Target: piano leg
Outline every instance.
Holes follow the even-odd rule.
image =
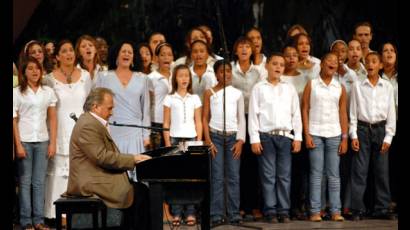
[[[159,183],[151,183],[150,186],[149,190],[150,196],[150,207],[151,225],[151,229],[154,230],[162,230],[163,228],[163,196],[162,185]]]
[[[201,229],[204,230],[209,230],[210,228],[210,186],[209,179],[206,183],[204,190],[204,195],[201,206]]]

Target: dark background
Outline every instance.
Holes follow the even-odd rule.
[[[152,32],[159,31],[165,34],[168,42],[172,44],[178,56],[182,55],[185,34],[190,28],[199,24],[206,24],[211,27],[214,35],[214,43],[213,48],[217,53],[222,44],[220,36],[216,10],[219,2],[228,47],[228,51],[232,49],[234,40],[255,24],[252,8],[253,2],[264,3],[263,14],[259,20],[259,26],[263,32],[264,52],[278,51],[282,48],[288,28],[295,23],[302,24],[312,36],[314,56],[321,57],[335,39],[350,40],[355,23],[362,21],[371,21],[374,32],[371,48],[378,50],[382,42],[391,41],[398,45],[398,0],[390,0],[383,3],[371,1],[343,0],[274,0],[268,1],[232,0],[76,0],[14,0],[13,5],[14,9],[13,38],[14,47],[12,60],[16,60],[17,55],[26,42],[32,39],[45,40],[49,39],[58,40],[68,38],[75,42],[78,37],[83,34],[97,35],[105,38],[110,45],[121,39],[130,39],[137,43],[146,41]]]

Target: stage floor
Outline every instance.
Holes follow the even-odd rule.
[[[349,221],[339,222],[325,221],[318,223],[307,221],[291,221],[291,223],[284,224],[280,223],[276,224],[272,224],[261,222],[249,222],[242,224],[245,226],[249,226],[249,228],[238,226],[222,225],[212,228],[212,230],[250,230],[254,229],[273,230],[285,229],[288,230],[293,230],[322,229],[320,230],[328,229],[332,229],[361,230],[365,229],[374,230],[398,230],[398,220],[363,220],[357,222]],[[200,228],[181,225],[178,229],[181,230],[195,230]],[[168,225],[164,225],[164,230],[169,230],[171,229]]]

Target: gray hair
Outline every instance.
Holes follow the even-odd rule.
[[[109,94],[114,97],[114,93],[110,89],[101,87],[97,87],[97,88],[92,89],[87,97],[83,107],[84,112],[88,112],[92,110],[93,105],[99,105],[103,103],[105,94]]]

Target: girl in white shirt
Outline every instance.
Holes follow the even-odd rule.
[[[304,132],[305,134],[306,146],[310,151],[309,155],[310,161],[310,195],[311,211],[310,221],[321,221],[320,211],[321,207],[321,195],[322,177],[325,173],[328,182],[329,200],[330,211],[332,215],[332,220],[337,221],[343,221],[344,219],[341,215],[340,188],[339,165],[339,155],[347,152],[347,135],[348,125],[346,107],[346,94],[344,86],[332,77],[338,69],[338,58],[336,54],[332,53],[328,53],[322,59],[320,77],[310,80],[306,85],[303,96],[302,111]],[[326,172],[322,172],[325,168]]]
[[[163,114],[164,116],[163,107],[164,109],[163,102],[165,98],[171,91],[171,65],[173,61],[174,57],[172,47],[170,44],[165,42],[166,43],[160,43],[155,50],[155,54],[158,58],[158,64],[159,68],[148,75],[149,83],[150,98],[151,108],[151,126],[156,127],[163,128]],[[151,131],[151,140],[152,148],[155,149],[164,146],[164,141],[162,137],[162,133],[155,130]]]
[[[197,40],[192,43],[191,48],[191,56],[193,64],[190,68],[192,76],[192,89],[193,93],[198,95],[203,102],[203,95],[206,89],[208,89],[216,85],[217,82],[214,71],[211,65],[206,62],[209,56],[211,49],[208,44],[201,40]]]
[[[214,224],[220,224],[225,216],[224,203],[224,184],[227,183],[227,210],[228,218],[230,223],[241,223],[242,221],[239,210],[240,196],[239,180],[240,158],[242,150],[242,146],[245,141],[246,123],[244,113],[244,102],[242,92],[231,86],[232,78],[232,68],[230,64],[220,60],[215,63],[214,68],[218,81],[216,86],[205,91],[204,98],[204,104],[203,121],[205,142],[210,145],[212,157],[211,166],[212,175],[211,182],[211,222]],[[224,114],[223,107],[224,103],[223,98],[225,92],[225,102],[226,108],[224,121]],[[224,167],[227,167],[226,173],[227,181],[224,181]],[[224,149],[224,138],[226,141],[226,149]],[[224,86],[224,74],[225,76],[225,89]],[[224,137],[224,126],[226,132]]]
[[[19,181],[20,223],[24,229],[34,229],[33,224],[36,229],[48,229],[44,224],[45,181],[48,161],[48,159],[54,156],[56,151],[57,116],[55,106],[56,106],[57,98],[54,92],[50,87],[41,85],[42,67],[40,63],[32,57],[29,57],[21,63],[20,82],[20,86],[13,89],[13,131],[18,161]],[[48,132],[47,121],[49,122],[49,130]],[[31,185],[32,187],[32,196],[31,193]],[[33,217],[31,216],[33,211]]]
[[[164,131],[165,146],[178,145],[178,143],[185,141],[202,140],[202,133],[201,110],[202,104],[198,95],[192,93],[192,80],[191,73],[188,66],[182,63],[174,68],[172,79],[172,90],[170,94],[166,96],[163,103],[164,105],[164,119],[163,128],[171,129],[168,131]],[[180,224],[183,209],[183,205],[175,204],[175,200],[186,199],[185,197],[172,197],[175,199],[170,201],[172,214],[174,215],[173,224],[175,226],[179,226]],[[196,225],[196,212],[194,204],[185,205],[185,222],[189,225]]]
[[[307,73],[305,74],[309,76],[310,79],[316,78],[320,71],[320,60],[317,58],[310,55],[312,45],[310,36],[306,34],[300,33],[294,37],[294,42],[293,46],[297,49],[299,55],[299,59],[298,68],[301,72]]]
[[[363,64],[360,62],[362,58],[362,49],[359,41],[354,39],[348,42],[347,63],[347,67],[356,74],[356,79],[361,82],[367,78],[367,72]]]
[[[81,35],[83,36],[79,37],[77,41],[75,46],[76,60],[78,62],[77,67],[86,70],[90,75],[91,80],[94,84],[97,80],[98,72],[104,70],[101,65],[100,57],[99,56],[97,52],[96,44],[96,40],[92,37],[89,35]]]

